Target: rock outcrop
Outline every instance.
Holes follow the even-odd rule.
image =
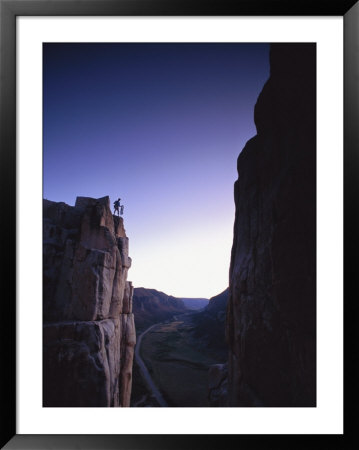
[[[214,407],[222,407],[227,405],[228,391],[228,364],[216,364],[211,366],[208,372],[208,400],[209,406]]]
[[[235,184],[234,194],[236,209],[230,271],[230,289],[227,313],[226,333],[230,349],[228,372],[229,406],[315,406],[316,402],[316,49],[315,44],[272,44],[270,54],[270,76],[257,101],[254,116],[258,134],[248,142],[238,158],[238,179]]]
[[[78,197],[75,206],[44,200],[43,211],[43,406],[64,406],[125,407],[130,405],[133,356],[136,337],[132,305],[133,287],[127,280],[127,274],[132,262],[128,255],[128,242],[122,218],[112,216],[109,197],[97,199]]]

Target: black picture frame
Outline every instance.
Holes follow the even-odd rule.
[[[158,15],[171,16],[340,16],[344,18],[344,229],[345,236],[344,261],[347,269],[344,273],[344,282],[347,292],[356,292],[357,264],[351,266],[357,246],[358,222],[357,216],[358,206],[357,194],[358,186],[359,81],[359,2],[355,0],[298,0],[291,2],[283,0],[238,0],[234,2],[227,1],[173,0],[0,0],[0,179],[2,196],[1,243],[1,254],[4,262],[2,272],[2,289],[1,362],[2,368],[1,401],[2,413],[0,448],[13,449],[146,449],[255,448],[263,449],[276,448],[315,448],[325,443],[326,448],[349,448],[357,418],[357,414],[348,414],[353,402],[354,385],[350,379],[355,374],[357,358],[355,322],[355,296],[352,302],[348,295],[344,310],[345,324],[345,417],[344,435],[141,435],[16,435],[16,200],[16,16],[154,16]]]

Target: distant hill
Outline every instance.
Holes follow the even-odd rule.
[[[225,338],[225,328],[226,310],[229,292],[228,288],[226,290],[210,299],[207,306],[200,312],[193,317],[193,320],[195,325],[194,336],[200,340],[204,346],[209,347],[220,354],[225,358],[227,357],[227,346]]]
[[[171,296],[157,290],[140,287],[134,289],[133,302],[133,310],[135,321],[136,330],[137,332],[145,329],[155,323],[167,320],[173,317],[177,313],[183,313],[188,311],[182,299]]]
[[[226,290],[216,296],[212,297],[209,301],[207,306],[205,310],[205,313],[210,314],[208,315],[214,316],[220,321],[224,321],[225,319],[227,303],[229,291],[228,288]]]
[[[209,301],[208,299],[202,298],[182,298],[182,300],[185,305],[188,309],[194,310],[198,310],[204,308],[208,305]]]

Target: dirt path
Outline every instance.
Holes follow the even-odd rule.
[[[161,407],[167,407],[168,405],[153,381],[151,376],[140,355],[140,351],[142,339],[145,334],[146,334],[159,324],[155,324],[148,328],[138,336],[135,351],[135,358],[138,365],[140,369],[142,375],[148,387],[157,401]]]

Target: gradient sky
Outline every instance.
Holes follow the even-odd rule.
[[[236,160],[246,141],[256,134],[253,118],[255,102],[269,74],[269,44],[44,44],[44,198],[74,205],[77,196],[100,197],[109,195],[112,203],[119,196],[125,206],[124,214],[125,228],[130,241],[130,253],[133,262],[128,277],[136,287],[153,288],[178,297],[212,297],[227,288],[234,219],[233,185],[237,177]]]

